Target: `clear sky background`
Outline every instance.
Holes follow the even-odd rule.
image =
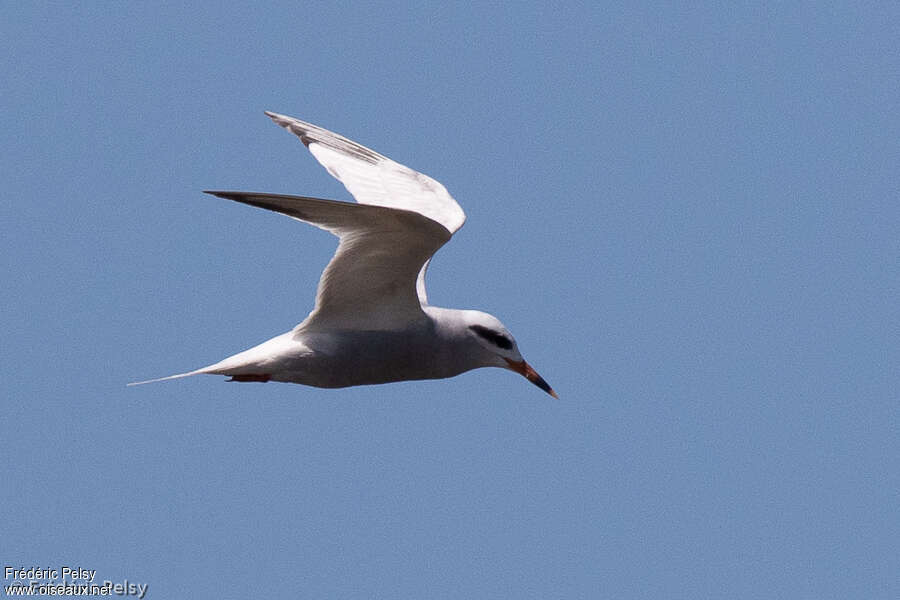
[[[895,5],[717,3],[709,6],[489,3],[191,5],[5,2],[0,21],[0,133],[2,465],[0,560],[16,567],[72,565],[97,570],[97,578],[149,584],[148,598],[897,598],[900,594],[900,308],[900,13]],[[330,235],[275,214],[204,195],[202,189],[254,190],[351,199],[294,137],[269,122],[263,109],[293,115],[339,132],[443,182],[468,214],[468,223],[436,257],[429,273],[432,304],[492,311],[512,329],[524,355],[561,395],[555,401],[514,373],[488,368],[446,380],[329,390],[282,384],[237,384],[209,376],[126,389],[125,383],[201,367],[291,328],[311,310],[316,283],[336,244]]]

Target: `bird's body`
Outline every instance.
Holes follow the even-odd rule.
[[[276,123],[298,135],[317,159],[359,200],[357,204],[305,197],[243,192],[207,192],[214,195],[279,212],[327,230],[340,238],[338,249],[320,279],[314,311],[294,329],[212,365],[194,371],[139,383],[147,383],[201,374],[229,375],[234,381],[281,381],[328,388],[450,377],[478,367],[494,366],[515,370],[552,395],[557,396],[545,381],[523,360],[511,335],[496,317],[479,311],[442,308],[429,305],[425,291],[425,274],[431,257],[464,222],[465,214],[440,183],[334,133],[290,117],[267,113]]]
[[[301,326],[191,374],[218,374],[232,376],[237,380],[254,381],[264,380],[296,383],[325,388],[335,388],[409,380],[432,379],[451,377],[481,365],[475,360],[468,362],[459,359],[472,355],[468,336],[463,332],[465,311],[428,306],[425,310],[426,318],[400,330],[340,330],[326,331],[306,330]]]

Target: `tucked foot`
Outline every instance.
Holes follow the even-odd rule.
[[[267,382],[271,379],[269,374],[245,374],[243,375],[235,375],[231,377],[228,381],[245,382]]]

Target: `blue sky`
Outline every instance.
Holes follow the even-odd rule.
[[[0,297],[4,535],[0,543],[3,565],[97,569],[97,578],[148,584],[147,598],[649,598],[896,598],[900,592],[900,411],[898,407],[900,198],[900,11],[891,6],[717,4],[692,8],[633,4],[328,4],[198,5],[6,3],[0,30],[0,138],[3,187]],[[126,389],[124,383],[203,366],[291,328],[311,310],[317,278],[334,250],[334,238],[281,216],[204,195],[202,189],[254,190],[350,199],[296,140],[267,120],[263,109],[293,115],[338,131],[443,182],[468,214],[468,223],[434,259],[428,280],[432,304],[490,310],[513,331],[525,356],[561,395],[557,402],[513,373],[488,368],[447,380],[330,390],[279,384],[235,384],[209,376]]]

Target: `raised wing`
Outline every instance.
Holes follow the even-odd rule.
[[[290,117],[266,111],[267,115],[277,124],[297,135],[319,162],[337,179],[342,182],[358,203],[401,209],[415,212],[441,224],[452,235],[465,223],[465,214],[443,185],[428,176],[413,170],[351,140],[315,125]],[[426,305],[425,278],[426,263],[418,274],[419,300]]]
[[[452,235],[465,223],[465,214],[443,185],[428,176],[413,170],[342,136],[312,124],[290,117],[266,111],[267,115],[277,124],[297,135],[329,173],[343,183],[358,203],[396,208],[413,211],[441,223]]]
[[[340,238],[338,249],[321,276],[318,287],[315,307],[303,324],[305,328],[376,330],[401,328],[406,324],[424,317],[417,291],[417,274],[423,271],[428,260],[452,235],[440,224],[416,212],[401,209],[295,196],[246,192],[208,191],[209,194],[281,213],[328,231]]]

